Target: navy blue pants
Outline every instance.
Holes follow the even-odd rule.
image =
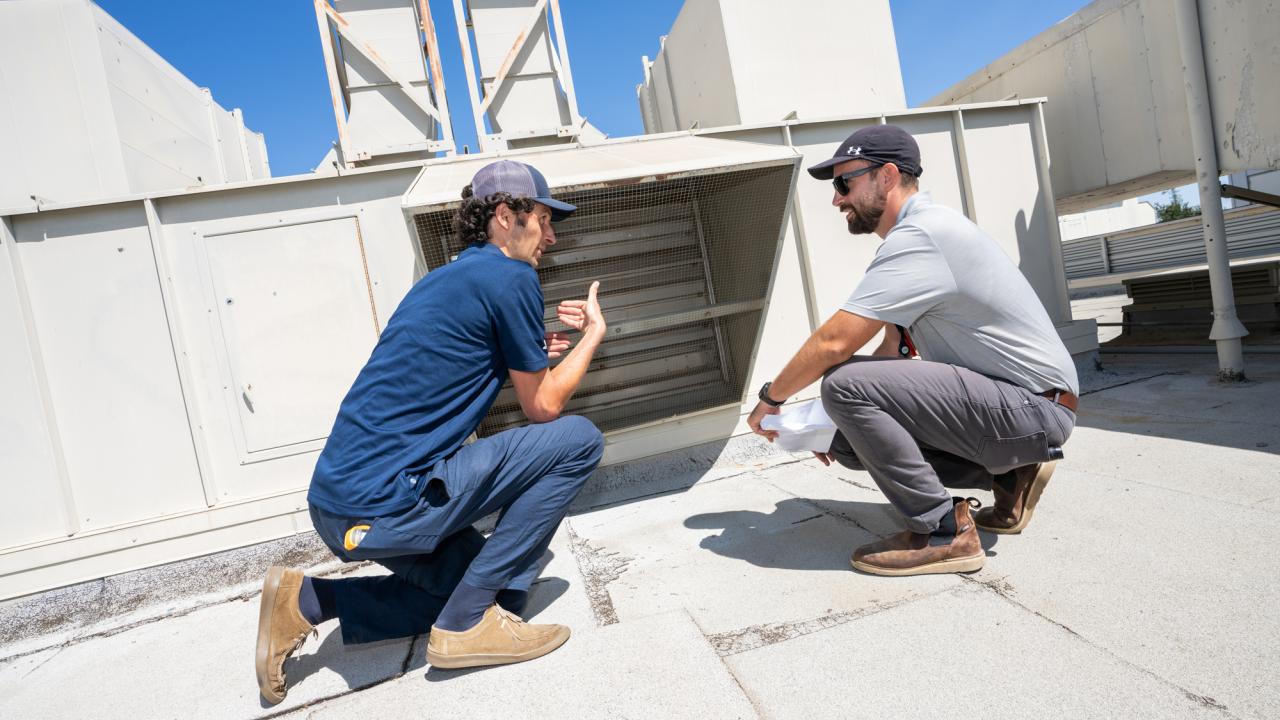
[[[383,517],[345,517],[311,506],[312,523],[325,544],[341,559],[348,562],[372,560],[388,568],[392,575],[341,579],[333,584],[336,608],[345,643],[369,642],[428,633],[451,593],[462,580],[478,588],[528,590],[536,578],[538,563],[571,503],[600,462],[603,452],[603,436],[588,419],[571,415],[552,422],[511,429],[465,446],[418,479],[421,494],[415,507]],[[487,541],[473,524],[494,511],[501,513],[495,529]],[[346,550],[343,536],[358,524],[370,527],[355,549]]]

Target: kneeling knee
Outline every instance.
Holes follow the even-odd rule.
[[[833,403],[846,404],[864,397],[861,390],[865,376],[860,371],[857,363],[851,363],[844,366],[839,367],[825,375],[820,385],[820,396],[824,406],[829,409]]]
[[[603,454],[604,440],[602,432],[595,426],[593,422],[584,416],[564,416],[559,421],[565,423],[567,430],[575,440],[574,444],[578,446],[583,457],[594,458],[594,462],[598,463]]]

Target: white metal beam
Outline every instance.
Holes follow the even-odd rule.
[[[331,41],[332,32],[324,10],[328,5],[328,0],[314,0],[314,6],[326,69],[338,133],[338,147],[341,164],[345,165],[358,158],[351,157],[349,136],[347,128],[345,104],[342,97],[341,83],[337,74],[339,70]]]
[[[560,13],[559,0],[551,0],[552,15],[555,23],[555,38],[561,60],[557,68],[561,83],[566,94],[573,125],[579,128],[581,118],[576,101],[576,96],[573,83],[566,38]]]
[[[455,21],[459,37],[460,47],[463,53],[463,62],[470,93],[470,100],[477,138],[477,142],[483,147],[485,138],[487,134],[483,120],[483,112],[480,105],[481,95],[477,80],[476,73],[475,61],[467,28],[465,11],[462,0],[453,0],[455,15]]]

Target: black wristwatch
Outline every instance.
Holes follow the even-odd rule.
[[[766,382],[761,388],[758,394],[759,400],[772,407],[781,407],[785,402],[785,400],[779,401],[774,400],[767,394],[771,386],[771,382]]]

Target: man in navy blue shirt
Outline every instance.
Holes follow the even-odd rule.
[[[552,224],[577,208],[552,198],[541,172],[523,163],[499,160],[480,169],[466,189],[454,223],[460,238],[470,245],[452,262],[426,275],[403,299],[344,401],[314,473],[308,497],[313,524],[322,540],[345,562],[372,560],[390,569],[391,575],[337,579],[307,578],[298,570],[273,566],[264,581],[255,662],[260,689],[265,700],[278,704],[287,694],[283,664],[320,622],[337,618],[346,643],[363,643],[430,632],[428,658],[433,667],[454,668],[521,662],[552,652],[570,637],[567,626],[527,624],[518,616],[555,529],[603,454],[603,436],[588,419],[559,416],[584,376],[606,329],[593,282],[586,299],[560,303],[558,319],[582,334],[578,343],[554,369],[547,364],[570,348],[567,335],[544,332],[542,292],[535,269],[545,248],[556,242]],[[509,377],[525,414],[533,423],[466,444]],[[501,513],[495,531],[486,540],[472,524],[495,511]]]

